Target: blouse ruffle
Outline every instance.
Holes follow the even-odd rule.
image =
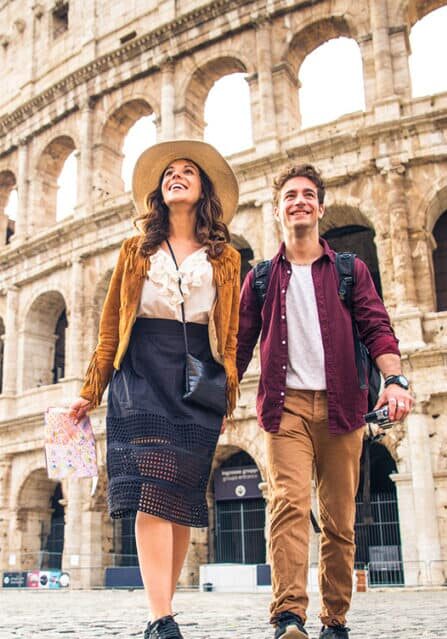
[[[204,279],[211,269],[211,265],[207,259],[207,255],[203,247],[186,257],[181,264],[178,272],[171,257],[161,248],[150,257],[150,268],[148,274],[148,278],[159,290],[161,295],[163,295],[170,306],[174,309],[178,306],[191,295],[191,289],[202,285]],[[183,299],[179,287],[179,274],[180,276]]]

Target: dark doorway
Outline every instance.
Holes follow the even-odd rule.
[[[241,452],[234,455],[224,462],[220,468],[216,469],[214,477],[215,499],[215,535],[216,563],[264,564],[266,559],[265,524],[265,502],[259,490],[258,485],[261,480],[258,470],[252,458],[246,452]],[[232,489],[227,489],[231,483]]]
[[[353,252],[366,263],[369,269],[377,291],[382,299],[382,291],[377,253],[376,247],[374,241],[375,234],[374,230],[368,227],[357,225],[348,225],[346,226],[333,228],[323,234],[322,238],[326,239],[332,249],[338,252]]]
[[[390,585],[400,585],[404,583],[404,575],[401,554],[401,542],[397,498],[395,485],[388,475],[397,471],[396,464],[385,446],[377,442],[371,442],[370,447],[370,513],[367,513],[363,497],[366,445],[364,448],[361,463],[360,483],[356,499],[356,521],[355,525],[356,551],[355,561],[357,566],[363,568],[368,568],[368,576],[369,584],[373,586]],[[370,521],[365,515],[371,514]]]
[[[53,385],[65,376],[65,341],[66,329],[68,325],[65,308],[57,320],[55,331],[56,337],[54,360],[54,363],[52,371],[53,375]]]
[[[138,565],[138,560],[135,536],[135,523],[136,513],[132,513],[122,518],[113,520],[114,547],[115,555],[115,566],[128,567]]]
[[[61,483],[58,483],[50,500],[50,505],[52,512],[49,532],[47,536],[42,533],[41,547],[42,553],[41,570],[57,569],[61,569],[62,565],[62,558],[64,543],[64,530],[65,526],[64,515],[64,508],[60,502],[63,498]]]
[[[433,260],[435,280],[437,307],[438,312],[447,310],[447,211],[441,215],[434,228],[433,235],[437,246],[433,253]]]

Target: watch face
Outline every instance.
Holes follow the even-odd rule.
[[[409,383],[406,377],[402,375],[397,375],[395,376],[391,376],[387,378],[385,386],[386,385],[387,386],[391,384],[397,384],[403,388],[407,390],[409,387]]]

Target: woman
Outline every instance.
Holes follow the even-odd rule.
[[[231,415],[235,405],[238,386],[235,358],[238,323],[240,256],[230,245],[227,226],[236,209],[238,197],[237,181],[229,165],[212,146],[200,141],[172,141],[158,144],[146,150],[137,161],[133,176],[133,197],[138,214],[136,224],[141,234],[124,241],[111,280],[101,317],[98,343],[90,363],[79,398],[70,409],[77,420],[97,406],[110,379],[107,414],[107,464],[109,483],[109,509],[113,519],[136,511],[135,531],[140,568],[152,615],[144,634],[145,639],[175,639],[183,637],[172,615],[172,599],[188,548],[191,526],[202,527],[209,524],[205,495],[213,456],[225,414],[184,400],[185,352],[182,318],[182,300],[186,316],[189,351],[201,360],[216,361],[223,366],[226,374],[227,415]]]

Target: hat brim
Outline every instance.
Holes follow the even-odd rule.
[[[210,144],[195,140],[179,140],[162,142],[150,147],[140,155],[135,165],[132,180],[132,194],[137,213],[143,215],[147,213],[146,202],[147,195],[158,187],[162,173],[171,162],[180,159],[190,159],[196,164],[207,174],[222,205],[224,222],[228,225],[235,213],[238,204],[239,190],[236,176],[228,163],[218,151]]]

